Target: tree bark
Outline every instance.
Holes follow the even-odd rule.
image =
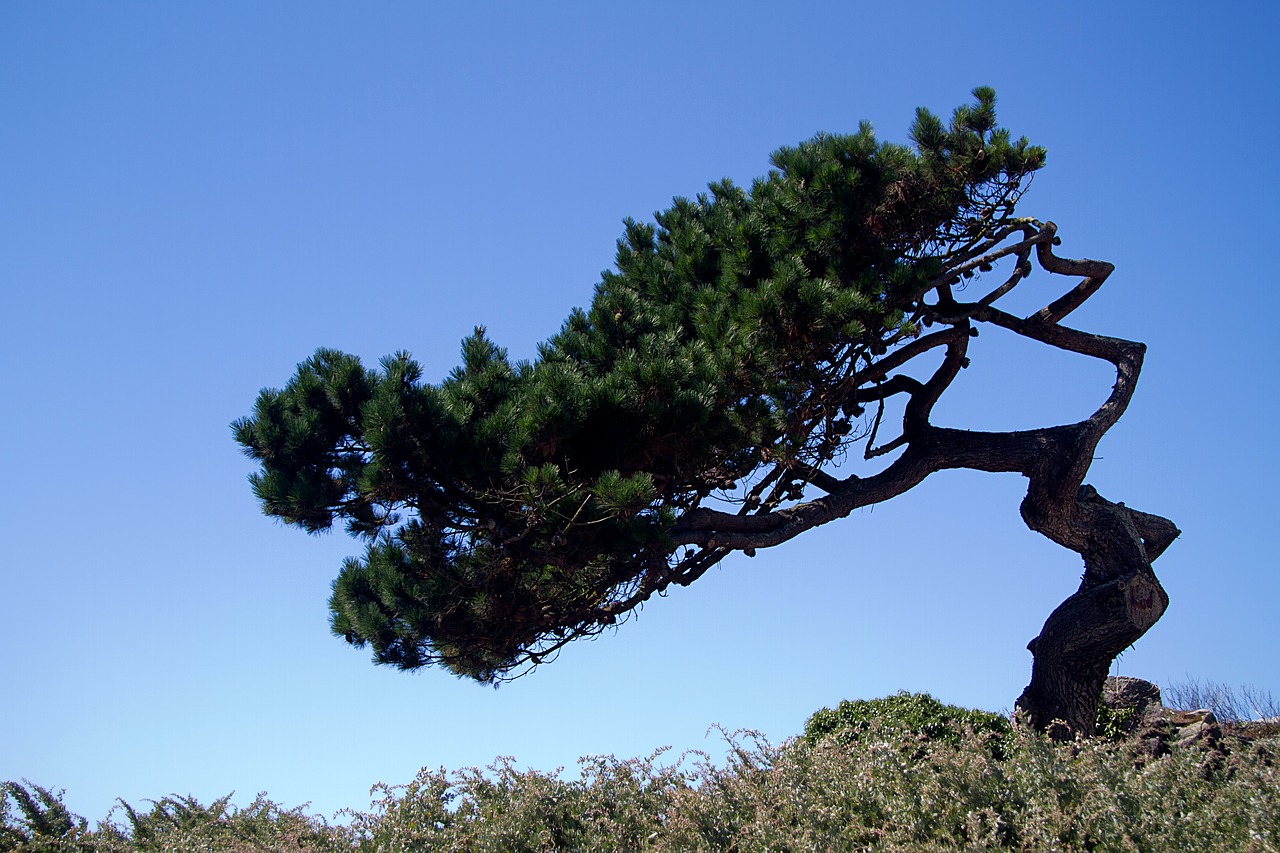
[[[1080,487],[1074,512],[1067,514],[1075,519],[1076,547],[1085,559],[1085,572],[1079,589],[1051,613],[1039,635],[1027,645],[1033,656],[1032,678],[1016,703],[1031,725],[1059,739],[1094,735],[1101,689],[1114,658],[1138,640],[1165,612],[1170,599],[1151,568],[1151,563],[1180,533],[1170,521],[1105,500],[1090,485]],[[1023,504],[1023,514],[1030,526],[1061,542],[1034,510],[1034,487]]]
[[[1113,660],[1145,633],[1166,610],[1169,598],[1152,572],[1134,572],[1101,585],[1080,589],[1052,612],[1038,636],[1027,645],[1033,656],[1032,679],[1016,703],[1031,725],[1059,739],[1094,735],[1097,708],[1103,685]]]

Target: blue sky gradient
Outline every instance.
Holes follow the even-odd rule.
[[[456,364],[459,340],[480,322],[517,357],[529,357],[610,266],[624,216],[644,217],[726,175],[744,184],[765,171],[774,148],[871,119],[882,138],[902,142],[918,104],[947,116],[979,84],[997,88],[1001,123],[1050,151],[1021,210],[1060,224],[1064,255],[1110,259],[1118,271],[1071,323],[1149,344],[1147,365],[1131,409],[1104,442],[1089,479],[1108,497],[1172,518],[1185,533],[1155,566],[1173,601],[1167,614],[1119,663],[1119,672],[1169,682],[1191,676],[1280,690],[1280,583],[1272,530],[1278,465],[1275,340],[1259,324],[1280,308],[1270,256],[1278,226],[1276,8],[1259,4],[1060,4],[1027,8],[942,4],[660,2],[633,6],[598,3],[353,4],[292,2],[7,4],[0,8],[0,445],[9,487],[0,492],[0,672],[0,777],[64,788],[71,808],[97,821],[114,802],[192,793],[204,802],[235,789],[244,803],[257,791],[325,813],[366,805],[373,782],[405,783],[420,766],[484,765],[500,754],[547,771],[589,753],[646,754],[656,747],[717,749],[708,726],[751,727],[781,741],[821,706],[911,689],[967,706],[1009,709],[1030,675],[1026,642],[1079,580],[1079,558],[1027,530],[1018,517],[1021,478],[961,472],[939,474],[911,493],[749,559],[735,554],[694,585],[653,603],[615,634],[569,647],[557,662],[495,692],[435,670],[409,675],[381,668],[328,633],[326,599],[342,558],[361,547],[339,534],[312,538],[260,515],[228,425],[320,345],[367,359],[406,348],[439,380]],[[1111,391],[1108,370],[989,334],[976,341],[972,366],[937,408],[938,424],[1014,429],[1082,418]],[[1043,274],[1027,282],[1026,308],[1044,304]]]

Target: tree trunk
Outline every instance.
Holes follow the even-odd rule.
[[[1158,620],[1167,607],[1169,598],[1150,569],[1088,587],[1088,580],[1050,615],[1039,636],[1027,644],[1034,657],[1031,681],[1016,703],[1036,729],[1046,730],[1055,739],[1069,739],[1075,735],[1092,736],[1103,685],[1113,660]]]
[[[1103,499],[1091,486],[1081,486],[1073,505],[1067,511],[1043,512],[1047,503],[1033,486],[1021,510],[1029,526],[1082,554],[1086,569],[1079,589],[1051,613],[1039,635],[1027,645],[1034,658],[1031,681],[1016,703],[1032,725],[1058,739],[1093,735],[1103,685],[1114,658],[1133,644],[1163,615],[1170,601],[1151,568],[1151,563],[1180,532],[1167,520]]]

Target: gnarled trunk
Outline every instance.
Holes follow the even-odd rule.
[[[1166,520],[1105,500],[1087,485],[1080,489],[1073,515],[1074,539],[1085,560],[1085,573],[1079,589],[1052,612],[1038,636],[1027,645],[1034,658],[1031,681],[1016,703],[1032,725],[1059,739],[1094,735],[1097,708],[1106,676],[1114,659],[1142,636],[1165,612],[1170,599],[1151,569],[1151,562],[1179,533],[1176,527]],[[1031,494],[1022,511],[1030,526],[1056,539],[1032,506]]]
[[[1112,661],[1146,632],[1165,611],[1169,599],[1153,573],[1136,572],[1093,587],[1084,586],[1053,611],[1038,636],[1027,645],[1034,657],[1031,681],[1017,701],[1017,707],[1024,712],[1032,725],[1062,740],[1077,734],[1090,737],[1094,732],[1098,701]]]

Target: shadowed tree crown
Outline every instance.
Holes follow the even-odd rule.
[[[918,109],[907,147],[878,141],[867,123],[852,135],[823,134],[772,155],[773,170],[746,189],[724,179],[694,199],[678,198],[651,223],[626,220],[613,271],[604,272],[588,310],[575,310],[532,362],[514,362],[479,329],[462,343],[462,364],[436,385],[405,352],[388,356],[373,370],[349,354],[319,349],[281,390],[263,390],[252,416],[233,424],[236,438],[261,467],[251,483],[266,512],[315,533],[340,522],[368,543],[363,557],[347,559],[332,588],[332,630],[355,645],[372,647],[376,661],[408,669],[435,663],[484,682],[512,677],[578,637],[597,633],[670,584],[689,584],[733,549],[750,553],[912,487],[933,471],[951,467],[1020,471],[1049,489],[1040,514],[1055,520],[1081,499],[1080,452],[1111,423],[1018,433],[962,433],[929,424],[932,406],[960,368],[977,323],[991,323],[1035,340],[1119,364],[1106,339],[1066,329],[1056,322],[1088,297],[1111,269],[1054,257],[1055,226],[1015,215],[1015,206],[1046,152],[996,125],[993,90],[982,88],[946,122]],[[993,303],[1032,271],[1032,256],[1049,272],[1085,276],[1085,281],[1034,318],[1014,318]],[[975,303],[958,302],[953,292],[1000,261],[1010,267],[1004,283]],[[831,470],[853,448],[891,460],[879,474],[836,478]],[[895,437],[881,440],[886,402],[897,397],[904,411]],[[922,379],[909,374],[921,354],[941,349],[944,363]],[[1061,453],[1056,470],[1031,471],[1046,449]],[[1036,522],[1024,502],[1029,525],[1080,551]],[[1128,392],[1107,402],[1123,410]]]

